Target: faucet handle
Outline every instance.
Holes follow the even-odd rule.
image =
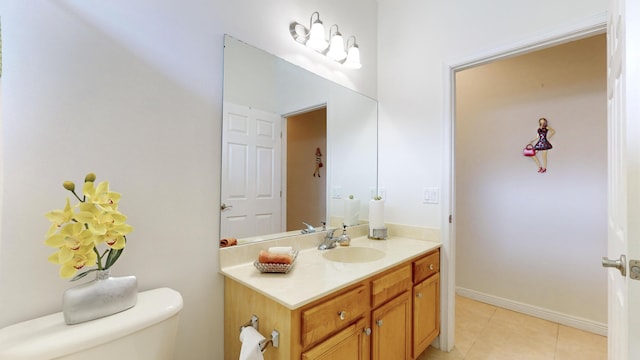
[[[337,232],[338,228],[334,228],[334,229],[327,230],[326,237],[328,239],[332,239],[335,232],[336,230]]]
[[[323,231],[326,231],[326,221],[321,221]]]

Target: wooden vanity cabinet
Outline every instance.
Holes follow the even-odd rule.
[[[240,354],[239,327],[256,314],[259,318],[260,332],[267,337],[274,328],[280,332],[280,348],[268,347],[264,355],[265,360],[316,360],[343,359],[364,360],[415,359],[426,349],[439,333],[439,249],[417,259],[411,260],[338,291],[297,309],[291,310],[270,298],[225,276],[225,360],[236,360]]]

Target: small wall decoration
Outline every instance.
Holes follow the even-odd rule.
[[[555,130],[549,126],[546,118],[539,118],[539,126],[537,130],[537,136],[529,142],[523,151],[523,155],[533,159],[538,169],[538,173],[546,173],[547,169],[547,151],[553,148],[553,147],[549,140],[555,133]],[[542,164],[538,156],[539,152],[542,154]]]
[[[316,148],[315,157],[316,157],[315,162],[315,170],[313,174],[314,177],[321,177],[320,175],[320,171],[319,171],[323,166],[322,158],[322,154],[320,148],[318,147]]]

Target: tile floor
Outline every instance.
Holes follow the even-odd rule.
[[[457,295],[456,300],[456,344],[452,352],[446,353],[431,347],[424,352],[417,360],[561,360],[570,359],[593,360],[607,360],[607,338],[605,337],[501,308],[472,300]]]

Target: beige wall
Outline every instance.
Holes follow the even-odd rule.
[[[326,140],[327,136],[326,107],[314,111],[287,118],[287,157],[286,161],[287,175],[287,200],[286,204],[287,224],[287,231],[300,229],[304,227],[302,221],[318,227],[321,221],[327,221],[326,202],[326,191],[327,173],[326,168],[327,152]],[[318,176],[314,176],[316,158],[315,153],[318,146],[321,150],[323,167],[319,169]]]
[[[455,229],[457,242],[456,286],[486,295],[521,303],[603,324],[607,321],[607,295],[606,272],[602,271],[598,259],[606,252],[607,184],[606,39],[604,35],[594,37],[459,72],[456,77],[455,178],[457,220]],[[522,148],[535,137],[539,117],[545,117],[557,132],[550,140],[554,148],[548,151],[548,172],[540,175],[533,160],[522,156]]]

